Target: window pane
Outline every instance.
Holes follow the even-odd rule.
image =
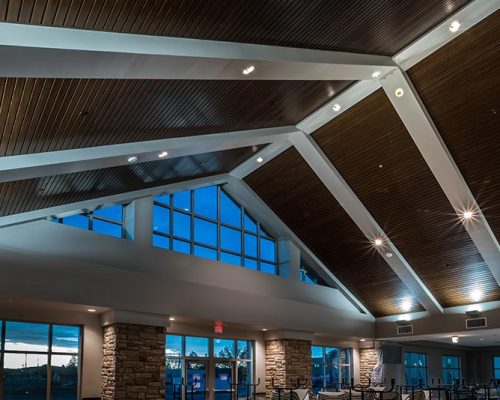
[[[500,357],[494,357],[494,368],[496,369],[500,369]]]
[[[89,217],[84,215],[73,215],[75,216],[66,217],[62,219],[62,223],[66,225],[72,226],[78,228],[86,230],[89,230]]]
[[[174,194],[173,197],[173,203],[175,208],[181,209],[185,211],[191,211],[191,193],[192,192],[189,191],[185,192],[179,192]]]
[[[78,353],[79,349],[80,335],[80,328],[75,326],[68,326],[54,325],[52,331],[52,352],[69,353]]]
[[[168,334],[167,336],[166,334],[166,357],[181,356],[182,356],[182,336],[176,335],[172,335]]]
[[[232,251],[237,253],[241,253],[241,240],[242,238],[241,231],[237,231],[237,230],[225,227],[221,227],[220,233],[221,241],[221,248],[223,249]]]
[[[6,353],[4,356],[4,400],[46,400],[47,375],[47,366],[48,356],[43,354],[15,353]]]
[[[325,347],[325,357],[326,363],[339,363],[339,349],[337,348],[331,348],[327,347],[326,349]]]
[[[177,240],[173,240],[173,249],[174,251],[186,254],[191,254],[191,247],[189,243],[183,241]]]
[[[257,257],[257,236],[245,233],[244,236],[244,247],[245,255],[255,257]]]
[[[251,342],[243,340],[238,340],[237,343],[237,358],[242,359],[251,359]]]
[[[244,260],[244,264],[245,268],[257,271],[258,270],[258,266],[257,261],[253,259],[245,258]]]
[[[169,250],[170,248],[170,240],[169,238],[154,234],[153,237],[153,246]]]
[[[231,264],[239,266],[241,266],[241,257],[232,254],[221,252],[220,259],[220,261]]]
[[[51,360],[51,400],[77,400],[78,376],[78,359],[77,355],[52,355]]]
[[[317,346],[312,346],[311,349],[311,354],[313,363],[322,363],[324,362],[323,355],[323,347]]]
[[[163,233],[168,234],[170,233],[170,209],[163,207],[155,205],[153,208],[153,230]]]
[[[276,261],[275,244],[275,242],[267,239],[261,238],[260,241],[260,256],[261,258],[269,261],[274,262]]]
[[[166,358],[166,371],[165,388],[166,400],[181,399],[182,397],[182,387],[180,386],[182,382],[182,359],[172,359]]]
[[[167,195],[155,197],[154,200],[155,201],[166,205],[170,205],[170,196],[168,193]]]
[[[235,341],[227,339],[220,339],[216,338],[213,342],[214,350],[214,357],[219,358],[235,358]]]
[[[221,222],[240,228],[241,228],[241,214],[242,212],[240,207],[222,191],[220,193],[220,218]]]
[[[189,357],[208,357],[209,339],[200,337],[191,337],[187,336],[185,339],[186,347],[185,351],[185,355]]]
[[[191,236],[191,229],[190,220],[191,220],[190,216],[179,212],[174,212],[173,218],[173,234],[174,236],[190,240]]]
[[[94,210],[93,214],[96,216],[102,217],[104,218],[113,220],[118,222],[122,222],[123,218],[123,208],[120,204],[115,206],[107,207],[99,209]]]
[[[246,212],[244,215],[244,230],[252,232],[257,233],[257,224]]]
[[[194,255],[200,257],[217,261],[217,251],[213,249],[207,248],[203,246],[194,245]]]
[[[324,381],[324,364],[320,363],[313,363],[312,366],[312,388],[313,392],[317,393],[325,386]]]
[[[194,238],[195,242],[197,242],[214,246],[217,246],[217,224],[213,223],[197,218],[194,218]]]
[[[248,361],[238,361],[237,363],[238,383],[238,387],[237,398],[241,399],[242,398],[247,398],[247,394],[250,399],[253,397],[253,393],[247,393],[247,390],[251,390],[248,385],[252,383],[251,375],[252,367],[252,363]]]
[[[325,382],[327,386],[335,384],[340,382],[340,374],[339,365],[334,364],[332,365],[327,365],[329,364],[325,365]]]
[[[97,219],[93,219],[93,230],[94,232],[103,234],[119,238],[122,238],[122,227],[123,226],[112,223],[103,221]]]
[[[269,274],[276,275],[277,273],[276,269],[276,265],[262,262],[260,264],[260,269],[261,271]]]
[[[48,351],[49,325],[45,324],[28,323],[7,321],[6,323],[5,344],[5,350],[32,351],[41,351],[45,352]]]
[[[209,218],[216,219],[217,217],[217,189],[216,185],[211,187],[202,188],[194,190],[194,210],[195,214],[201,215]]]

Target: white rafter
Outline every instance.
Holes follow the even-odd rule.
[[[411,267],[362,203],[311,136],[304,133],[292,135],[291,140],[296,149],[351,218],[371,243],[378,239],[382,239],[384,244],[375,247],[387,263],[404,283],[414,294],[416,299],[424,306],[426,310],[433,314],[442,313],[443,309]],[[393,253],[389,258],[386,253]]]
[[[0,76],[10,77],[83,78],[157,79],[278,80],[354,80],[371,79],[374,71],[386,72],[396,65],[390,57],[340,52],[216,41],[84,30],[8,23],[0,23]],[[255,71],[245,76],[241,71],[251,65],[255,66]]]
[[[397,70],[382,79],[382,86],[406,128],[426,162],[457,214],[457,220],[466,211],[473,211],[474,217],[470,220],[463,220],[463,224],[484,260],[488,265],[496,280],[500,285],[500,246],[474,197],[447,148],[430,116],[407,75],[402,70]],[[404,91],[403,97],[396,97],[395,91],[400,88]]]
[[[188,137],[183,137],[103,146],[12,156],[0,157],[0,182],[24,179],[105,168],[128,164],[128,156],[138,156],[137,162],[159,160],[158,154],[164,151],[168,152],[167,158],[172,158],[197,154],[271,143],[281,144],[288,139],[290,135],[298,130],[293,126],[229,132]],[[251,158],[250,162],[255,162],[255,158]]]

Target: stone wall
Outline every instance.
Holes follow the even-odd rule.
[[[303,385],[307,381],[307,386],[311,388],[312,375],[311,342],[306,340],[286,339],[279,339],[275,340],[269,340],[265,342],[266,356],[265,362],[266,368],[266,393],[269,398],[271,393],[272,377],[276,386],[283,387],[289,386],[291,382],[296,383],[298,378]]]
[[[360,383],[364,385],[368,384],[368,380],[371,379],[372,375],[373,368],[376,366],[378,358],[377,355],[377,350],[374,348],[359,348],[360,366]]]
[[[117,323],[104,327],[104,334],[103,365],[102,372],[102,400],[164,400],[165,352],[165,328],[131,324]]]

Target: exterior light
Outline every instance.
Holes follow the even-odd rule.
[[[459,21],[456,20],[452,22],[449,27],[450,32],[455,33],[460,29],[461,25]]]
[[[332,108],[334,112],[336,112],[340,111],[341,107],[341,105],[337,103],[333,105]]]
[[[127,160],[129,163],[133,163],[137,161],[138,159],[138,157],[136,156],[130,156],[130,158],[129,156]]]
[[[242,71],[244,75],[248,75],[252,73],[253,71],[254,73],[255,67],[256,66],[251,65],[243,69],[243,71]]]
[[[401,88],[397,88],[395,91],[395,93],[396,97],[400,98],[401,97],[404,95],[404,90]]]
[[[159,153],[158,156],[160,158],[164,158],[168,156],[168,152],[167,151],[163,151]]]

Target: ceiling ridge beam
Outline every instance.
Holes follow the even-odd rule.
[[[374,319],[372,314],[356,296],[346,288],[343,284],[300,239],[274,212],[253,190],[245,181],[234,175],[230,174],[227,184],[229,194],[242,204],[250,211],[253,216],[260,220],[266,221],[273,229],[274,234],[284,239],[290,239],[300,250],[302,256],[307,258],[311,261],[311,265],[325,280],[333,282],[337,287],[357,309],[363,312]]]
[[[486,219],[449,151],[431,117],[407,74],[398,69],[382,79],[382,86],[392,104],[441,188],[467,231],[498,284],[500,285],[500,246]],[[395,92],[402,89],[404,95],[397,97]],[[464,212],[472,213],[471,218],[464,218]]]
[[[393,57],[394,62],[405,71],[426,57],[430,55],[487,17],[500,8],[500,2],[488,0],[475,0],[469,4],[414,42]],[[378,79],[357,82],[298,123],[297,128],[305,133],[310,134],[338,116],[360,101],[367,97],[382,86]],[[449,25],[454,19],[461,20],[461,26],[458,32],[454,33],[450,32]],[[270,152],[272,158],[281,153],[276,151],[276,145]],[[264,165],[260,164],[246,173],[242,178]],[[337,111],[333,111],[333,104],[338,104],[341,108]]]
[[[228,132],[186,137],[181,137],[147,141],[109,145],[85,148],[0,157],[0,182],[19,180],[106,168],[129,164],[128,157],[133,156],[137,157],[137,162],[143,162],[160,160],[159,154],[163,152],[169,153],[164,157],[173,158],[258,145],[273,143],[279,144],[288,140],[289,135],[298,131],[293,125],[280,127]]]
[[[374,70],[387,71],[395,66],[391,57],[376,55],[231,42],[158,36],[52,27],[0,22],[0,77],[90,78],[149,79],[206,79],[229,80],[351,80],[372,79]],[[255,68],[251,73],[243,75],[242,71],[251,65]]]
[[[292,135],[291,140],[294,146],[304,159],[345,211],[372,244],[378,239],[382,241],[381,245],[374,246],[385,261],[402,281],[413,293],[415,297],[430,314],[439,314],[443,312],[443,308],[425,285],[389,238],[368,211],[326,155],[312,137],[304,133]]]
[[[0,217],[0,229],[6,227],[54,217],[64,217],[82,213],[94,210],[102,206],[108,206],[118,204],[125,204],[138,199],[153,196],[158,196],[179,191],[191,190],[202,187],[227,183],[229,178],[229,174],[219,174],[205,177],[192,179],[155,187],[129,192],[71,203],[17,214]]]

